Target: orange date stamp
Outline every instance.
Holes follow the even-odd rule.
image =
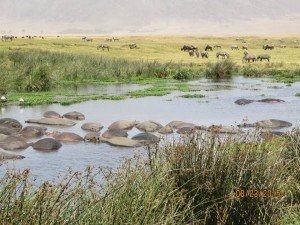
[[[282,195],[281,194],[279,190],[263,189],[262,190],[256,189],[235,189],[234,192],[235,197],[242,198],[278,198]]]

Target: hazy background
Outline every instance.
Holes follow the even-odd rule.
[[[210,35],[250,35],[254,34],[261,35],[296,35],[300,34],[300,0],[105,0],[0,0],[0,33],[5,34],[113,34],[176,34],[187,35],[191,34]]]

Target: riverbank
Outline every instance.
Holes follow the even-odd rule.
[[[277,224],[299,224],[299,181],[300,168],[299,147],[299,134],[291,133],[286,136],[261,142],[251,141],[244,143],[237,142],[229,137],[220,141],[217,136],[205,135],[182,137],[178,143],[173,142],[160,147],[153,147],[148,150],[148,157],[137,156],[124,162],[117,170],[99,169],[88,167],[82,172],[71,171],[57,183],[48,180],[41,185],[35,186],[29,169],[20,173],[11,171],[0,181],[1,189],[0,194],[1,202],[0,219],[7,224],[27,224],[33,221],[37,224],[67,224],[75,222],[81,224],[179,224]]]

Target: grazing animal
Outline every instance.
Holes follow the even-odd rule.
[[[88,37],[82,37],[82,40],[85,41],[86,41],[86,38]]]
[[[192,45],[184,45],[181,49],[181,51],[187,51],[194,50],[192,51],[197,50],[198,50],[198,48]]]
[[[129,48],[132,49],[138,48],[137,47],[136,43],[131,43],[130,45],[129,43]]]
[[[2,41],[10,41],[8,40],[12,41],[14,37],[11,35],[6,35],[2,36]]]
[[[268,60],[269,63],[271,56],[267,54],[262,54],[257,56],[257,60],[261,60],[260,61],[264,60]]]
[[[88,42],[93,42],[93,39],[91,38],[86,38],[85,41]]]
[[[278,47],[282,48],[286,48],[286,45],[282,44]]]
[[[200,52],[199,51],[195,51],[196,57],[199,58],[200,56]]]
[[[109,51],[110,48],[109,45],[105,44],[101,44],[97,46],[97,50],[99,50],[101,47],[102,50],[107,49]]]
[[[207,51],[204,51],[200,52],[202,58],[208,58],[208,52]]]
[[[106,41],[111,42],[113,41],[113,38],[107,38]]]
[[[263,49],[266,50],[273,50],[275,46],[272,44],[265,44],[264,46],[263,44]]]
[[[229,54],[225,52],[220,52],[222,51],[216,53],[216,58],[217,56],[218,60],[221,55],[222,59],[229,58]]]
[[[231,45],[231,49],[234,50],[239,50],[239,49],[238,45]]]
[[[117,38],[113,37],[113,41],[119,41],[119,38]]]
[[[205,51],[213,51],[213,47],[209,45],[208,44],[205,48]]]
[[[242,50],[248,50],[248,46],[244,45],[242,46]]]
[[[193,57],[194,55],[194,51],[192,50],[189,51],[189,56]]]
[[[214,45],[214,47],[213,48],[217,49],[221,49],[221,45]]]
[[[247,62],[250,63],[250,61],[255,62],[257,58],[256,57],[255,55],[251,54],[249,54],[246,50],[244,53],[244,56],[242,60],[243,62]]]

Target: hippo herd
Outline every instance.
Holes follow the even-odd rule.
[[[0,151],[0,161],[11,159],[21,159],[25,157],[19,155],[9,154],[7,151],[17,150],[22,150],[31,147],[38,151],[54,151],[60,149],[64,143],[71,143],[75,144],[80,142],[105,143],[115,146],[124,147],[139,147],[151,144],[158,144],[162,135],[171,134],[175,132],[181,135],[193,134],[199,131],[203,131],[217,133],[238,134],[243,132],[242,128],[246,128],[255,127],[269,129],[278,129],[293,126],[289,122],[273,119],[260,121],[250,124],[241,124],[237,126],[232,126],[214,125],[207,127],[181,121],[172,121],[164,126],[157,122],[149,120],[149,121],[140,122],[133,120],[121,120],[113,122],[102,134],[100,132],[104,127],[100,122],[87,122],[81,125],[81,129],[87,132],[84,138],[77,134],[70,132],[49,131],[45,126],[58,127],[71,127],[76,125],[76,121],[85,120],[85,116],[81,113],[76,111],[67,113],[63,115],[53,111],[48,111],[43,114],[43,118],[37,119],[31,119],[24,121],[30,125],[24,127],[20,122],[12,118],[4,118],[0,119],[0,148],[6,151]],[[243,105],[254,102],[255,100],[240,99],[236,101],[236,104]],[[134,128],[142,132],[130,138],[127,132]],[[282,100],[276,99],[264,99],[257,102],[282,102]]]

